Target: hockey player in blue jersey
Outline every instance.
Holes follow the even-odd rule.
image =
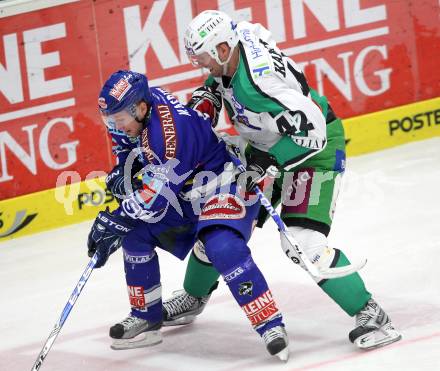
[[[247,244],[250,237],[253,221],[258,213],[259,203],[246,201],[239,191],[235,180],[237,175],[224,144],[212,131],[210,119],[201,113],[184,106],[169,93],[157,87],[149,88],[147,79],[144,75],[130,71],[118,71],[110,76],[102,88],[98,102],[102,118],[112,136],[120,163],[109,173],[107,184],[121,199],[120,206],[114,212],[104,211],[99,213],[92,227],[88,241],[89,255],[99,252],[97,267],[103,266],[112,252],[122,245],[125,271],[131,307],[130,316],[110,328],[110,335],[114,340],[112,349],[125,349],[151,345],[161,342],[162,306],[159,264],[155,249],[157,245],[183,260],[198,238],[204,243],[206,255],[221,274],[238,304],[242,307],[254,328],[262,337],[270,354],[284,360],[288,358],[288,341],[281,315],[262,274],[254,262]],[[136,173],[141,173],[142,181],[132,178]]]

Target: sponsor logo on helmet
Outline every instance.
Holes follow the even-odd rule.
[[[212,196],[205,204],[203,208],[201,213],[200,220],[222,219],[240,219],[244,217],[246,212],[243,202],[239,198],[234,195],[230,194],[221,194]]]
[[[123,100],[122,99],[125,95],[130,89],[132,85],[126,80],[122,77],[118,82],[114,84],[114,87],[110,90],[109,94],[115,98],[119,101]]]
[[[210,31],[212,30],[219,24],[223,21],[223,17],[219,16],[214,18],[211,17],[204,23],[198,28],[199,35],[202,37],[201,33],[204,32],[206,37],[207,32],[205,31]]]
[[[106,109],[108,106],[106,102],[104,97],[99,97],[98,100],[98,104],[101,109]]]

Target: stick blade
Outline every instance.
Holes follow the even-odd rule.
[[[346,266],[330,268],[323,270],[319,270],[316,276],[317,278],[326,279],[338,278],[347,276],[357,272],[365,266],[367,262],[367,259],[362,259],[358,261],[350,264]]]

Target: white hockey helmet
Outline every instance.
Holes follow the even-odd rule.
[[[202,12],[193,19],[188,26],[185,33],[184,40],[187,55],[194,66],[200,66],[197,57],[206,53],[211,57],[215,59],[218,64],[223,65],[228,63],[232,54],[232,50],[237,44],[239,40],[236,29],[237,25],[226,13],[216,10],[207,10]],[[220,61],[216,46],[223,42],[227,43],[231,49],[230,55],[226,61]]]

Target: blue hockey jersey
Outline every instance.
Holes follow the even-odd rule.
[[[169,203],[178,202],[175,195],[188,193],[195,187],[194,180],[197,175],[206,174],[205,181],[211,181],[225,170],[225,164],[230,164],[230,158],[223,142],[218,139],[211,126],[210,120],[199,113],[181,104],[173,95],[158,87],[149,88],[153,99],[147,123],[141,135],[137,138],[130,138],[122,131],[110,130],[113,142],[113,152],[117,155],[120,166],[133,161],[135,167],[143,168],[142,175],[143,189],[135,192],[123,202],[123,208],[126,213],[135,218],[140,218],[144,215],[151,215],[166,208]]]

